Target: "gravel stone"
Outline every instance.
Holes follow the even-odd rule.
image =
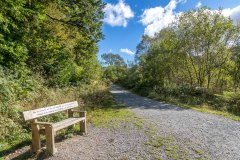
[[[57,160],[61,159],[74,160],[126,160],[145,159],[149,159],[149,153],[148,155],[141,145],[146,142],[147,138],[146,134],[138,129],[132,124],[127,124],[128,125],[127,129],[121,126],[114,130],[107,128],[98,128],[89,126],[89,135],[85,136],[75,136],[56,144],[58,151],[54,156],[47,158],[50,160]]]
[[[129,107],[137,116],[142,117],[152,122],[156,125],[159,135],[174,135],[180,143],[191,143],[195,148],[199,148],[205,151],[205,153],[210,159],[217,160],[240,160],[240,122],[235,121],[219,116],[200,112],[189,109],[185,109],[172,105],[163,103],[153,100],[136,95],[119,87],[120,86],[112,85],[112,93],[115,98],[117,102],[125,105]]]

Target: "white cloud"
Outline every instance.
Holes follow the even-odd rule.
[[[175,20],[175,16],[181,14],[181,12],[179,13],[175,13],[174,10],[175,10],[178,3],[183,2],[181,3],[186,3],[186,0],[170,0],[170,1],[167,6],[164,7],[160,6],[153,8],[145,9],[142,15],[141,14],[141,19],[140,21],[145,27],[146,25],[145,29],[144,34],[149,36],[151,37],[155,36],[153,35],[158,32],[162,29],[166,27]]]
[[[174,11],[179,3],[186,3],[187,0],[170,0],[170,2],[165,7],[159,6],[152,8],[146,9],[144,10],[142,15],[141,16],[140,22],[141,22],[143,26],[145,26],[144,34],[149,36],[152,37],[158,32],[162,29],[166,27],[171,23],[175,21],[176,19],[175,17],[180,15],[183,13],[181,12],[174,12]],[[239,5],[234,8],[227,8],[222,10],[222,14],[226,17],[228,17],[232,18],[235,22],[239,20],[240,20],[240,5]],[[201,1],[200,0],[196,6],[197,7],[201,7],[202,5]],[[219,12],[216,10],[211,10],[211,11],[215,12],[213,11]]]
[[[123,0],[118,0],[120,1],[116,4],[112,4],[108,3],[104,9],[105,10],[103,10],[105,14],[104,18],[104,22],[112,26],[121,26],[126,27],[128,23],[128,20],[134,17],[134,14],[129,5],[125,4]]]
[[[231,18],[235,21],[240,20],[240,5],[236,6],[238,7],[232,8],[227,8],[222,10],[222,14],[226,17],[230,17]]]
[[[127,48],[123,49],[120,49],[120,52],[126,53],[132,55],[134,54],[134,52]]]
[[[195,7],[198,8],[200,8],[202,5],[201,1],[199,1]]]

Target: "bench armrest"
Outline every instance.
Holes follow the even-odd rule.
[[[86,119],[86,117],[87,112],[86,111],[72,110],[72,112],[76,112],[79,113],[79,117],[85,117]]]
[[[87,113],[87,111],[82,111],[76,110],[72,110],[72,112],[85,113]]]

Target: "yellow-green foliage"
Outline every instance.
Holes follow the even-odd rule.
[[[0,148],[3,148],[7,146],[7,144],[13,145],[12,144],[20,143],[19,142],[20,139],[22,141],[29,140],[30,135],[28,134],[28,130],[23,128],[25,127],[19,122],[14,121],[8,117],[0,116],[0,129],[1,127],[0,134],[0,143],[1,147]]]

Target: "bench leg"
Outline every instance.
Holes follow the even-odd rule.
[[[55,144],[54,131],[52,126],[50,125],[45,125],[46,142],[46,144],[47,152],[53,155],[57,152],[56,147],[55,149]]]
[[[82,133],[87,134],[87,130],[86,119],[86,111],[82,111],[84,112],[80,112],[80,117],[85,117],[85,120],[84,121],[80,121],[80,133],[82,134],[84,134]]]
[[[73,116],[73,112],[70,108],[67,112],[68,112],[68,118],[74,117]],[[68,130],[72,130],[73,129],[73,125],[72,125],[68,127]]]
[[[35,121],[34,120],[31,124],[32,132],[32,140],[31,151],[35,153],[39,151],[41,147],[40,139],[39,126],[39,124],[38,126],[35,122],[34,124]]]

